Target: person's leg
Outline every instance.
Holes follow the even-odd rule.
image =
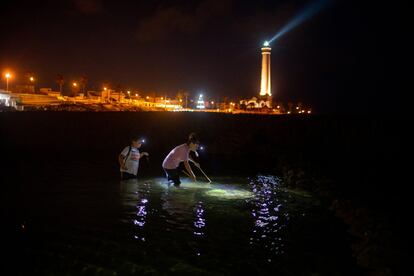
[[[174,186],[178,187],[181,183],[179,175],[178,169],[174,169],[173,171],[172,169],[172,179],[174,183]]]
[[[164,169],[166,173],[167,177],[167,179],[173,181],[173,182],[175,186],[179,186],[181,182],[179,176],[178,169]]]
[[[126,172],[122,172],[122,180],[125,180],[137,178],[137,176]]]

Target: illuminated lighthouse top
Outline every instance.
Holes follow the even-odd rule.
[[[269,47],[270,45],[271,44],[267,41],[266,40],[263,44],[264,47]]]

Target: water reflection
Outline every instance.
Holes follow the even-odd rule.
[[[170,231],[179,230],[192,231],[192,227],[191,224],[193,216],[193,212],[192,211],[197,201],[195,195],[195,191],[188,189],[178,189],[174,187],[169,188],[164,190],[161,196],[161,204],[162,208],[165,212],[166,231]]]
[[[147,217],[149,212],[149,208],[151,189],[151,183],[147,181],[141,182],[135,179],[133,180],[124,181],[121,185],[121,189],[126,193],[126,199],[125,203],[128,207],[133,204],[135,205],[135,209],[133,213],[127,212],[133,217],[128,219],[128,223],[132,222],[134,226],[133,234],[133,238],[140,241],[144,242],[146,241],[145,226],[147,222]]]
[[[271,262],[273,257],[284,253],[283,249],[284,245],[281,230],[285,227],[287,222],[289,219],[289,214],[283,207],[282,202],[278,197],[278,186],[280,181],[277,177],[271,176],[259,176],[251,180],[250,185],[254,195],[253,199],[250,201],[252,205],[251,214],[254,220],[254,225],[251,237],[250,238],[250,245],[253,247],[258,247],[266,254],[267,261]]]
[[[199,236],[203,236],[204,234],[204,227],[206,226],[205,211],[203,204],[204,205],[202,201],[200,201],[196,204],[195,209],[195,217],[194,226],[195,228],[194,235]]]
[[[204,204],[201,200],[196,205],[194,209],[195,211],[195,217],[193,225],[194,227],[194,231],[193,231],[195,243],[194,246],[196,247],[194,248],[196,256],[201,256],[201,252],[205,252],[203,248],[202,243],[204,239],[206,223],[205,212]]]

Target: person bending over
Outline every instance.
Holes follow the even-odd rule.
[[[162,166],[166,174],[168,181],[173,181],[174,186],[178,187],[181,184],[178,168],[181,162],[184,162],[185,169],[192,180],[195,181],[196,177],[191,168],[189,161],[193,162],[196,166],[200,166],[198,163],[191,159],[190,154],[191,151],[196,152],[199,146],[199,141],[195,133],[191,133],[188,138],[187,142],[178,146],[171,150],[164,160]]]

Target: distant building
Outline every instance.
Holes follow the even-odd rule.
[[[24,93],[28,94],[31,93],[35,93],[35,86],[33,85],[16,85],[13,92],[16,93]]]
[[[203,97],[203,95],[201,94],[198,99],[196,108],[199,109],[205,109],[205,105]]]
[[[252,97],[251,99],[247,99],[243,100],[240,101],[240,105],[245,106],[246,109],[250,109],[267,108],[271,108],[272,104],[271,99],[270,99],[267,97]]]
[[[52,88],[41,88],[39,89],[40,93],[48,94],[46,93],[51,92],[52,92]]]

